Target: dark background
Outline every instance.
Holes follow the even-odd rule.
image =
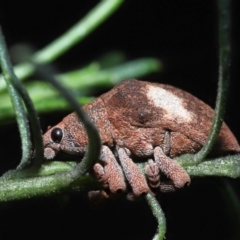
[[[123,51],[129,60],[142,57],[154,57],[162,59],[165,71],[145,77],[145,80],[167,83],[178,87],[190,92],[214,107],[215,102],[218,71],[217,14],[216,2],[212,0],[186,0],[182,1],[164,0],[140,1],[133,0],[125,2],[118,11],[80,44],[56,61],[56,67],[61,71],[73,69],[85,64],[109,51],[116,50]],[[85,193],[19,201],[0,205],[0,240],[18,239],[151,239],[156,229],[156,222],[146,202],[130,203],[123,199],[110,203],[100,212],[94,210],[90,207]],[[240,239],[239,219],[226,187],[226,179],[218,178],[193,179],[190,187],[176,193],[160,195],[160,202],[167,219],[167,239]],[[21,42],[33,45],[36,49],[40,49],[60,35],[86,14],[98,1],[12,1],[2,0],[0,6],[0,21],[9,47]],[[240,130],[238,113],[240,109],[239,102],[239,58],[240,54],[238,18],[238,1],[233,1],[232,6],[232,49],[231,83],[225,120],[239,140]],[[0,127],[0,146],[1,152],[0,163],[1,171],[16,166],[14,159],[21,159],[21,150],[18,131],[15,123]],[[61,120],[61,116],[55,114],[50,116],[40,116],[44,131],[52,118],[56,123]],[[236,193],[239,194],[240,180],[229,180]]]

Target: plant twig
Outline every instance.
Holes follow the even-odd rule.
[[[35,53],[31,59],[33,61],[38,64],[42,64],[49,63],[59,57],[67,51],[86,37],[112,14],[114,13],[123,2],[123,0],[118,0],[108,1],[102,0],[96,7],[91,10],[88,14],[65,33],[57,39],[55,40],[43,49]],[[14,71],[20,80],[24,79],[30,76],[35,70],[35,65],[30,62],[26,62],[18,65],[14,67]],[[1,75],[0,77],[0,91],[5,88],[5,84],[1,82]]]
[[[69,172],[71,175],[72,180],[70,181],[74,181],[82,176],[87,173],[88,170],[92,167],[93,167],[94,162],[97,161],[100,153],[101,145],[101,140],[97,129],[85,112],[82,109],[73,95],[73,93],[69,90],[62,86],[59,82],[55,80],[53,71],[52,70],[49,65],[45,66],[40,65],[36,66],[37,70],[37,72],[45,79],[56,89],[62,94],[65,99],[69,102],[71,106],[76,112],[82,123],[83,123],[87,133],[88,139],[88,149],[82,161],[77,165]]]
[[[201,150],[195,155],[193,161],[197,163],[201,162],[210,152],[217,138],[220,131],[225,111],[226,100],[229,82],[230,76],[230,23],[231,25],[230,18],[230,0],[218,0],[219,26],[219,70],[218,89],[217,98],[214,117],[209,136],[205,144]]]
[[[164,213],[161,208],[158,202],[152,194],[148,193],[146,196],[146,199],[148,203],[149,204],[153,214],[155,217],[158,223],[158,229],[156,234],[153,239],[154,240],[163,240],[166,233],[166,221]]]
[[[41,166],[42,161],[43,157],[43,146],[41,132],[40,124],[38,118],[38,116],[36,112],[33,104],[26,90],[22,84],[18,79],[12,70],[11,64],[9,60],[9,58],[7,54],[7,50],[6,46],[1,29],[0,27],[1,48],[4,59],[2,59],[3,65],[4,63],[4,68],[6,68],[7,74],[11,74],[7,77],[12,80],[11,81],[14,87],[18,92],[24,102],[29,114],[29,118],[31,123],[31,127],[33,132],[33,137],[36,151],[35,160],[33,167],[37,169]],[[31,145],[28,141],[29,146],[26,147],[31,147]],[[26,164],[24,161],[24,165]]]
[[[50,71],[44,67],[37,66],[38,71],[40,71],[41,75],[51,83],[68,101],[77,113],[84,125],[88,136],[88,150],[81,162],[73,167],[69,165],[70,169],[69,171],[62,173],[62,166],[55,168],[55,172],[57,168],[61,172],[50,176],[40,177],[36,177],[36,172],[34,176],[32,170],[32,169],[21,172],[17,174],[17,178],[12,177],[11,178],[2,178],[0,186],[0,202],[3,201],[14,200],[36,196],[40,196],[45,195],[56,193],[56,192],[70,190],[77,186],[73,184],[76,182],[79,190],[79,186],[84,187],[84,184],[81,183],[85,181],[82,177],[92,167],[94,163],[98,158],[100,152],[101,144],[100,137],[96,128],[81,108],[80,106],[73,96],[71,92],[66,89],[62,86],[52,77],[51,70]],[[48,167],[47,171],[50,172],[52,173]],[[64,169],[66,169],[66,165],[64,165]],[[89,179],[87,179],[87,180],[89,184]],[[42,171],[37,171],[40,173]],[[89,185],[85,183],[87,186]]]
[[[22,158],[19,165],[18,165],[17,169],[22,169],[26,167],[31,156],[31,140],[29,127],[27,118],[22,100],[15,88],[13,82],[16,81],[16,77],[13,71],[7,52],[1,28],[0,26],[0,63],[2,70],[4,79],[5,79],[9,93],[16,117],[20,134],[22,145]]]
[[[237,155],[231,155],[223,157],[221,157],[213,159],[206,159],[202,162],[196,165],[186,166],[183,163],[182,165],[191,177],[200,177],[213,176],[224,177],[239,178],[240,176],[240,154],[235,154]],[[178,159],[184,159],[182,158],[187,157],[187,155],[183,156],[182,156]],[[184,163],[185,161],[186,160],[181,161]]]
[[[55,161],[43,163],[38,172],[38,174],[26,171],[22,171],[13,176],[10,180],[8,179],[0,178],[0,202],[11,200],[24,199],[36,196],[44,196],[56,193],[63,189],[68,192],[75,191],[79,191],[79,189],[97,189],[99,184],[89,176],[82,177],[75,181],[74,185],[70,184],[73,181],[70,173],[73,167],[77,166],[77,164],[73,162],[59,162]],[[234,155],[232,156],[227,156],[215,159],[210,159],[195,166],[186,166],[182,165],[191,177],[220,176],[235,178],[240,177],[240,155]],[[145,163],[139,163],[138,166],[144,174]],[[187,156],[182,156],[176,159],[180,163],[181,158]]]
[[[43,177],[20,178],[16,179],[9,179],[5,181],[1,181],[0,188],[0,202],[4,202],[8,201],[24,199],[35,197],[51,195],[52,194],[61,193],[65,190],[66,191],[71,191],[75,190],[79,191],[80,189],[84,190],[88,190],[92,189],[97,186],[92,179],[88,177],[82,177],[76,181],[76,179],[71,177],[71,171],[65,173],[61,173]],[[72,184],[75,180],[76,184]]]
[[[81,95],[81,99],[86,102],[84,96],[89,95],[92,89],[97,87],[106,88],[110,88],[124,79],[130,76],[135,78],[143,76],[153,72],[160,71],[162,67],[161,61],[153,58],[142,58],[131,61],[126,62],[117,66],[106,69],[100,69],[99,65],[98,63],[94,63],[82,69],[69,72],[58,75],[56,75],[56,79],[66,87],[77,91],[78,94]],[[69,109],[69,105],[65,104],[63,100],[59,99],[59,92],[55,89],[51,87],[48,83],[40,81],[32,81],[24,84],[38,112],[61,111],[61,101],[65,107],[64,109]],[[8,96],[7,91],[2,91],[0,95],[0,113],[1,111],[0,119],[2,125],[4,120],[10,120],[14,115]]]
[[[123,0],[119,0],[109,1],[102,0],[99,4],[88,13],[81,21],[76,24],[63,35],[59,38],[54,41],[46,47],[39,52],[34,55],[33,61],[37,63],[46,63],[51,62],[64,53],[83,39],[91,32],[95,29],[113,13],[114,13],[117,8],[123,3]],[[71,39],[71,41],[68,40]]]

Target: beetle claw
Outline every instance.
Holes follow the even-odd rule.
[[[150,160],[149,158],[148,163],[145,168],[145,172],[147,176],[148,184],[152,191],[155,193],[156,191],[160,186],[160,179],[159,168],[156,162],[154,162],[151,158]]]
[[[172,192],[176,191],[176,186],[175,188],[174,184],[169,182],[170,183],[161,183],[159,187],[160,192]]]

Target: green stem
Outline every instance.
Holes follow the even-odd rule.
[[[5,79],[9,93],[16,117],[17,122],[20,134],[22,145],[22,158],[19,165],[18,165],[17,169],[22,169],[26,167],[31,156],[31,143],[30,132],[27,118],[22,100],[19,95],[14,86],[14,82],[16,78],[16,77],[13,71],[7,52],[4,39],[1,28],[0,26],[0,63],[2,70],[4,79]]]
[[[55,162],[49,162],[43,163],[36,177],[36,173],[28,170],[22,171],[14,175],[10,174],[0,178],[0,202],[11,200],[23,199],[35,196],[44,196],[58,192],[62,189],[64,189],[68,192],[80,189],[98,189],[98,184],[89,176],[85,176],[78,179],[74,184],[75,188],[70,183],[76,179],[71,177],[71,169],[78,165],[73,162]],[[235,178],[240,177],[240,155],[234,155],[232,156],[227,156],[215,159],[209,159],[206,161],[195,166],[186,166],[182,165],[191,177],[220,176]],[[145,165],[144,163],[137,165],[144,174]],[[176,159],[179,163],[181,158],[187,156],[182,156]],[[157,223],[161,223],[159,219]],[[76,188],[77,185],[80,188]]]
[[[99,134],[97,129],[85,112],[82,109],[73,95],[73,93],[69,90],[64,87],[53,77],[54,75],[49,65],[47,66],[36,66],[37,70],[43,78],[47,80],[50,84],[51,83],[54,88],[57,89],[70,104],[76,112],[78,116],[82,122],[86,130],[88,138],[88,150],[80,164],[76,165],[70,172],[72,180],[74,181],[86,174],[89,169],[93,167],[93,165],[97,160],[100,153],[101,146],[101,142]]]
[[[30,97],[29,97],[28,93],[16,76],[12,70],[11,77],[12,83],[24,102],[29,114],[29,118],[31,123],[31,127],[33,132],[33,136],[36,152],[35,159],[33,167],[37,169],[41,166],[42,161],[43,157],[43,145],[42,140],[40,122],[39,124],[38,116],[36,112],[33,104]],[[5,61],[5,65],[9,70],[12,69],[7,52],[6,44],[5,44],[2,32],[0,30],[2,52],[4,52]],[[28,142],[28,146],[26,147],[31,147],[31,143]],[[26,122],[27,124],[27,120],[25,120]],[[24,165],[26,164],[25,162]]]
[[[218,0],[219,24],[219,72],[218,89],[216,105],[214,117],[209,136],[205,144],[201,150],[196,154],[194,158],[194,162],[197,163],[201,162],[211,151],[220,131],[225,111],[226,99],[229,82],[230,76],[230,48],[231,50],[230,41],[230,23],[231,25],[230,16],[230,5],[229,0]]]
[[[149,193],[146,195],[146,199],[148,203],[149,204],[153,214],[157,220],[158,224],[158,229],[156,234],[153,239],[154,240],[163,240],[166,233],[166,221],[164,213],[161,208],[158,202],[153,195]]]
[[[80,95],[85,96],[90,94],[93,88],[99,87],[104,88],[108,88],[112,87],[124,79],[130,76],[136,78],[161,70],[162,66],[161,62],[159,60],[151,58],[143,58],[124,63],[114,67],[100,70],[99,64],[95,63],[88,66],[82,69],[69,72],[58,75],[56,75],[57,80],[66,87],[75,90]],[[50,105],[59,94],[58,91],[51,87],[48,83],[41,81],[32,81],[24,84],[34,104],[39,113],[38,104],[44,107],[44,102]],[[8,95],[6,91],[2,91],[0,95],[0,110],[1,114],[0,116],[0,120],[5,119],[11,117],[12,110]],[[52,111],[53,108],[49,108],[47,107],[42,108],[42,112]],[[55,111],[60,111],[59,104],[55,103]],[[54,103],[52,105],[54,108]]]
[[[115,0],[109,1],[103,0],[94,8],[82,19],[64,34],[43,49],[35,53],[31,59],[33,61],[38,64],[42,64],[51,62],[63,54],[86,37],[112,14],[113,14],[123,2],[123,0]],[[24,79],[30,76],[35,70],[35,66],[29,62],[25,62],[18,65],[14,68],[14,70],[19,79]],[[1,75],[0,77],[0,91],[5,88],[5,84],[1,82]]]
[[[103,0],[94,8],[79,22],[70,29],[63,35],[59,38],[54,41],[46,47],[39,52],[34,55],[33,61],[37,63],[48,63],[53,61],[87,36],[91,32],[95,29],[113,13],[123,2],[122,0],[118,0],[110,1]]]
[[[35,196],[39,196],[51,194],[61,191],[66,190],[70,190],[77,187],[74,183],[78,186],[84,186],[84,184],[88,185],[84,180],[83,175],[92,167],[94,163],[98,158],[100,152],[101,144],[100,138],[97,130],[88,117],[81,108],[80,106],[73,96],[72,93],[60,85],[52,76],[52,74],[49,74],[50,70],[45,68],[38,66],[36,67],[43,77],[49,81],[68,101],[77,113],[84,125],[88,136],[89,145],[88,150],[81,162],[72,168],[71,164],[69,165],[70,171],[63,173],[57,173],[53,175],[49,176],[41,177],[32,177],[36,172],[32,172],[32,169],[24,171],[19,173],[15,176],[10,174],[5,176],[1,178],[0,191],[0,201],[16,200],[18,199],[27,198]],[[54,169],[61,171],[63,170],[63,166],[61,165]],[[44,172],[52,173],[48,167]],[[64,165],[64,171],[68,166]],[[39,170],[38,172],[44,174]],[[17,175],[17,179],[15,178]]]
[[[88,178],[82,178],[77,181],[77,186],[69,184],[76,180],[72,176],[70,171],[67,173],[61,173],[43,177],[35,177],[26,179],[7,179],[7,181],[1,181],[0,188],[0,202],[15,200],[25,199],[33,197],[45,196],[58,193],[62,190],[66,190],[70,191],[82,189],[87,189],[92,187],[94,183]]]
[[[205,159],[207,160],[194,166],[186,166],[182,165],[191,177],[204,177],[209,176],[224,177],[239,178],[240,176],[240,155],[236,153],[236,155],[222,157],[214,159]]]

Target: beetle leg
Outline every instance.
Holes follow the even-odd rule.
[[[154,150],[154,156],[155,160],[159,167],[160,171],[164,173],[167,177],[173,181],[173,183],[174,187],[179,188],[181,188],[190,183],[190,178],[186,171],[175,161],[165,155],[160,147],[156,147]]]
[[[131,187],[132,187],[133,193],[136,197],[147,194],[150,190],[147,184],[146,180],[144,176],[141,172],[136,165],[128,155],[126,150],[123,148],[122,148],[117,149],[117,150],[120,162],[124,173]]]
[[[101,153],[99,160],[99,162],[94,165],[93,170],[94,175],[97,179],[102,185],[102,189],[98,191],[91,191],[87,194],[92,204],[93,205],[99,207],[104,204],[105,200],[109,198],[113,198],[117,195],[125,191],[126,190],[126,186],[123,172],[122,172],[121,168],[117,162],[117,161],[111,150],[106,146],[102,146]]]
[[[124,175],[121,168],[118,163],[115,157],[112,152],[107,146],[103,146],[102,148],[102,152],[100,157],[100,161],[102,161],[106,163],[105,167],[104,168],[106,175],[107,173],[108,179],[109,189],[111,193],[120,193],[125,191],[126,189],[126,185]]]
[[[104,168],[100,163],[96,163],[93,168],[94,175],[98,181],[105,185],[105,184],[109,184],[107,182],[107,174],[105,174]]]
[[[126,186],[124,176],[120,166],[119,165],[115,157],[112,152],[107,146],[103,146],[101,152],[101,154],[99,160],[102,164],[98,163],[95,164],[93,169],[95,175],[99,181],[103,184],[103,188],[109,191],[114,194],[123,192],[126,190]]]
[[[171,136],[169,131],[167,129],[164,135],[164,137],[163,148],[162,146],[164,154],[167,156],[170,154],[171,148]]]
[[[145,168],[145,172],[147,176],[148,184],[153,192],[155,193],[156,191],[160,186],[160,173],[159,168],[156,162],[154,162],[151,158],[150,160],[149,158],[148,163]]]

